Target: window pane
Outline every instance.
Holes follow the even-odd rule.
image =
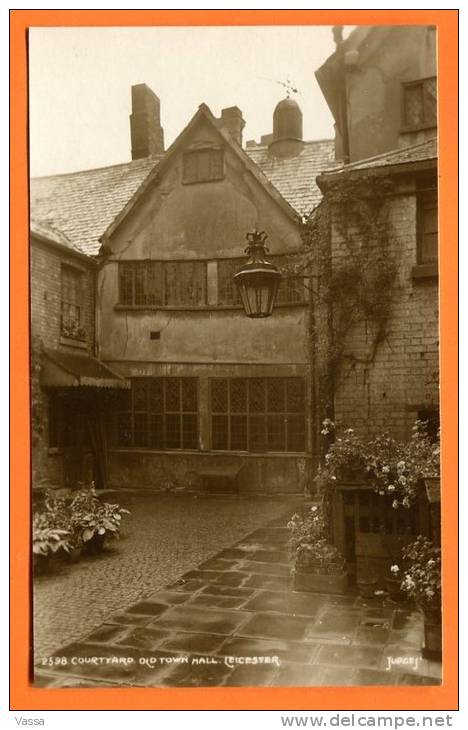
[[[290,413],[303,413],[305,406],[305,392],[304,381],[300,378],[287,378],[287,411]]]
[[[212,448],[215,450],[228,450],[228,416],[222,416],[214,415],[212,418]]]
[[[165,276],[165,302],[168,305],[179,306],[194,306],[203,305],[207,302],[206,269],[206,262],[166,262],[164,266]]]
[[[120,263],[119,266],[119,300],[121,304],[133,304],[133,269],[132,264]]]
[[[228,259],[218,261],[218,303],[226,305],[237,305],[241,303],[237,287],[233,279],[233,275],[237,272],[245,261],[246,260],[240,259]]]
[[[147,411],[147,382],[144,380],[133,380],[133,411]]]
[[[244,379],[234,379],[230,381],[230,409],[232,413],[247,413],[247,381]]]
[[[285,384],[284,379],[276,378],[269,378],[267,381],[267,411],[271,413],[281,413],[285,411]]]
[[[228,384],[227,380],[211,380],[211,409],[213,413],[227,413],[228,409]]]
[[[250,379],[249,384],[249,411],[252,413],[265,413],[265,380],[256,378],[254,379]]]
[[[162,262],[154,261],[147,262],[146,283],[146,304],[151,305],[158,305],[163,303],[163,266]]]
[[[196,415],[188,414],[184,414],[182,417],[182,441],[183,439],[182,447],[186,449],[196,449],[198,446],[198,419]]]
[[[284,416],[280,415],[276,416],[268,416],[267,421],[267,445],[269,451],[284,451],[286,446],[285,431],[285,421]]]
[[[266,450],[266,421],[264,416],[251,416],[249,419],[249,450],[255,452],[262,452]]]
[[[180,383],[179,378],[165,378],[165,404],[166,412],[180,412]]]
[[[163,415],[159,414],[152,414],[150,417],[150,446],[155,449],[164,449],[164,432]]]
[[[146,413],[134,413],[134,447],[148,447],[148,421]]]
[[[182,382],[182,410],[185,412],[197,412],[197,380],[194,378],[183,378],[181,382]]]
[[[422,83],[408,86],[405,87],[404,92],[405,118],[405,126],[410,127],[414,127],[421,126],[424,122],[423,88],[422,89]]]
[[[437,123],[437,81],[435,77],[430,79],[426,79],[424,82],[424,115],[426,124],[433,124],[435,127]]]
[[[181,416],[177,414],[170,414],[166,416],[166,447],[170,449],[172,448],[176,449],[181,447],[181,435],[180,422]]]
[[[163,413],[163,381],[160,377],[155,379],[151,379],[149,385],[149,408],[150,412],[155,413]]]
[[[287,425],[287,451],[299,451],[301,452],[305,450],[305,420],[303,416],[288,416]]]
[[[117,442],[119,446],[124,447],[132,445],[132,439],[131,416],[129,413],[119,413],[117,419]]]
[[[231,416],[231,442],[230,446],[231,450],[236,450],[247,451],[247,416]]]

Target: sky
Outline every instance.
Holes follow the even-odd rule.
[[[272,117],[275,104],[287,94],[280,82],[290,81],[300,92],[295,97],[303,111],[304,139],[333,138],[333,120],[313,74],[334,50],[331,27],[318,26],[270,27],[31,28],[29,39],[30,168],[32,177],[100,167],[129,161],[131,156],[129,115],[131,111],[131,85],[145,82],[161,99],[161,118],[167,148],[187,124],[203,101],[219,117],[222,108],[237,105],[245,118],[244,141],[272,132]]]

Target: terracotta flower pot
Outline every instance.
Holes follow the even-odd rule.
[[[101,534],[95,533],[92,538],[84,543],[84,552],[88,555],[95,555],[99,554],[103,551],[106,534]]]
[[[377,588],[378,583],[377,578],[360,578],[357,580],[357,584],[359,591],[361,598],[374,598],[375,592]]]
[[[384,578],[386,582],[386,586],[390,599],[396,602],[401,602],[404,598],[404,594],[401,588],[401,580],[397,578],[389,577]]]
[[[41,554],[33,553],[33,569],[34,575],[42,575],[47,574],[50,570],[51,563],[50,558],[50,554],[45,555]]]
[[[71,549],[67,554],[67,562],[72,563],[78,563],[81,557],[82,549],[81,545]]]

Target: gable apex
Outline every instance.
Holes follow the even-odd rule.
[[[185,146],[185,140],[201,121],[207,121],[225,147],[229,149],[242,163],[257,181],[284,211],[292,219],[297,223],[301,223],[301,218],[291,205],[287,202],[247,153],[232,139],[229,133],[219,126],[218,121],[209,108],[205,103],[201,103],[196,113],[175,140],[164,155],[151,171],[124,207],[109,226],[99,240],[104,244],[114,233],[147,192],[158,183],[162,175],[175,157]],[[208,144],[213,145],[212,141],[206,142],[199,140],[186,147],[194,149],[200,148]]]

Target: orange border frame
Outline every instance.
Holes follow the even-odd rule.
[[[10,15],[10,207],[11,237],[10,254],[11,300],[10,382],[11,412],[15,414],[11,424],[11,609],[11,709],[16,710],[233,710],[390,710],[455,710],[458,706],[458,405],[458,262],[457,258],[458,174],[458,10],[75,10],[11,10]],[[27,29],[32,26],[97,26],[331,25],[351,25],[432,24],[438,27],[440,122],[440,222],[441,371],[443,487],[442,520],[444,595],[444,678],[441,687],[374,687],[370,690],[360,687],[310,688],[221,688],[168,689],[150,688],[60,689],[34,688],[28,684],[30,612],[29,560],[28,556],[30,507],[29,372],[28,204]]]

